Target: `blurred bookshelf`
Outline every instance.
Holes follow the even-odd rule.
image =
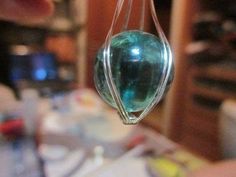
[[[176,56],[175,60],[176,64],[176,76],[171,93],[167,101],[166,108],[167,113],[165,118],[170,121],[170,126],[168,134],[172,139],[202,155],[212,160],[217,160],[221,158],[221,152],[219,138],[219,123],[218,119],[220,106],[225,99],[236,99],[236,50],[235,46],[236,24],[235,2],[231,0],[223,1],[219,0],[215,1],[205,0],[193,0],[189,1],[181,0],[180,4],[174,3],[173,12],[175,16],[173,18],[176,22],[172,22],[171,35],[171,40]],[[178,19],[180,27],[173,28]]]
[[[29,61],[27,65],[28,69],[22,72],[28,72],[27,77],[20,78],[21,73],[15,74],[19,78],[19,82],[29,83],[23,86],[36,86],[43,87],[47,89],[51,88],[53,84],[48,83],[52,83],[64,89],[67,84],[69,90],[72,86],[84,86],[85,78],[84,70],[86,63],[84,62],[86,57],[86,20],[87,10],[86,1],[82,0],[54,0],[55,10],[53,15],[41,21],[28,23],[16,23],[4,21],[0,21],[0,61],[5,65],[0,65],[1,72],[4,77],[0,77],[0,81],[16,90],[22,88],[16,88],[19,84],[13,83],[12,78],[12,65],[15,65],[12,60],[16,61],[16,58],[30,58],[38,61]],[[50,72],[55,72],[56,76],[52,78],[40,78],[35,80],[34,73],[41,74],[40,77],[48,74]],[[49,65],[53,65],[53,69],[47,70]],[[42,59],[35,59],[40,57]]]

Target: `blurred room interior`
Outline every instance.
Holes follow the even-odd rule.
[[[0,177],[63,177],[104,176],[112,176],[111,170],[121,175],[148,177],[154,176],[169,177],[187,177],[190,172],[215,163],[236,158],[236,42],[236,2],[232,0],[154,0],[158,19],[165,34],[169,40],[174,55],[175,73],[172,85],[166,96],[140,124],[129,126],[122,124],[116,111],[101,100],[95,89],[93,76],[95,59],[98,50],[103,44],[112,20],[117,0],[54,0],[55,8],[54,14],[45,20],[19,24],[7,21],[0,21],[0,155]],[[149,14],[145,16],[145,30],[155,34],[155,26]],[[131,26],[137,24],[140,19],[134,17],[139,15],[141,4],[140,0],[133,10]]]

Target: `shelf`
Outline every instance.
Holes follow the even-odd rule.
[[[196,76],[198,77],[192,76],[191,79],[190,85],[194,87],[201,87],[217,91],[222,92],[224,92],[228,94],[235,95],[236,95],[236,81],[230,81],[215,79],[213,79],[205,77],[200,76],[202,77]]]
[[[211,51],[202,50],[201,46],[196,46],[194,53],[187,53],[186,49],[193,41],[196,34],[196,26],[193,25],[196,24],[196,17],[201,20],[204,25],[204,20],[209,20],[209,24],[205,23],[205,28],[214,23],[211,23],[213,18],[204,18],[207,13],[206,9],[202,9],[201,3],[205,3],[205,1],[195,0],[182,0],[178,1],[174,1],[173,6],[172,20],[171,41],[172,47],[175,54],[175,58],[176,74],[168,100],[167,105],[167,119],[170,120],[171,126],[170,124],[171,129],[169,133],[170,137],[176,141],[181,143],[186,146],[205,156],[215,160],[219,158],[219,145],[217,142],[220,107],[223,101],[227,99],[236,99],[236,61],[233,55],[235,51],[227,51],[229,50],[233,50],[231,46],[227,45],[228,41],[221,43],[221,40],[217,41],[212,40],[211,35],[206,33],[205,37],[210,37],[204,41],[212,41],[209,43],[213,46]],[[202,33],[207,32],[201,27],[199,27]],[[209,26],[210,29],[215,30],[214,26]],[[217,44],[223,44],[219,46],[219,50],[217,50]],[[223,40],[224,35],[218,37]],[[221,18],[224,24],[223,20],[228,20]],[[212,55],[212,58],[208,58]]]
[[[219,90],[219,89],[197,86],[191,86],[189,90],[192,94],[195,94],[200,95],[204,97],[208,97],[214,99],[220,100],[222,101],[226,99],[230,99],[231,98],[236,99],[236,93],[234,93],[224,92],[223,90]]]
[[[215,110],[209,109],[200,105],[196,104],[191,101],[189,103],[187,100],[186,108],[184,109],[191,110],[196,110],[199,114],[203,116],[207,116],[210,120],[215,121],[217,120],[218,114],[218,110]]]
[[[218,111],[219,108],[221,104],[221,101],[216,99],[208,98],[210,97],[206,97],[199,95],[195,94],[191,96],[192,102],[192,104],[194,104],[204,108],[204,109],[208,109],[214,111]]]
[[[193,66],[191,69],[190,74],[194,75],[195,77],[198,76],[208,78],[223,80],[236,82],[236,69],[228,68],[224,66],[216,65],[212,65],[210,66],[201,67],[199,66]]]

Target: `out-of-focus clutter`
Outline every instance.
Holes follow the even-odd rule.
[[[218,160],[222,159],[221,138],[220,112],[220,108],[226,99],[236,99],[236,62],[235,58],[236,54],[235,45],[236,23],[235,12],[235,2],[231,0],[218,0],[214,1],[208,0],[199,0],[183,3],[187,6],[186,10],[192,8],[192,11],[185,14],[183,19],[185,23],[181,24],[189,27],[181,35],[186,38],[180,42],[175,44],[174,48],[178,48],[176,61],[177,65],[176,69],[180,75],[176,76],[178,81],[174,86],[179,87],[174,89],[176,92],[171,100],[174,106],[170,108],[174,126],[169,130],[173,132],[172,136],[176,141],[200,154],[205,157],[212,160]],[[183,98],[182,105],[174,100],[179,100]],[[178,38],[176,34],[172,39]],[[227,129],[232,129],[228,126],[223,132]],[[178,50],[180,45],[182,49]],[[232,138],[231,142],[235,141]]]
[[[63,90],[70,90],[76,80],[76,66],[75,61],[77,56],[75,55],[76,51],[76,45],[72,38],[73,38],[73,34],[61,34],[53,35],[48,31],[42,32],[42,29],[37,29],[24,27],[11,24],[6,24],[6,30],[2,32],[7,34],[4,36],[14,36],[13,39],[5,37],[6,39],[1,40],[5,40],[6,46],[7,56],[2,59],[7,63],[7,67],[3,68],[8,74],[6,78],[8,81],[4,83],[14,88],[18,95],[19,90],[27,88],[34,88],[39,90],[41,95],[47,95],[52,93],[50,92],[55,92]],[[69,46],[66,48],[64,47],[60,43]],[[31,40],[29,38],[30,33],[32,33]],[[63,47],[61,50],[58,50],[59,47]],[[66,53],[74,53],[70,55]],[[62,39],[56,39],[58,38],[64,38]]]
[[[224,159],[232,159],[236,158],[236,150],[235,152],[236,146],[236,133],[235,129],[236,123],[236,101],[234,100],[225,100],[221,107],[221,111],[219,123],[220,131],[220,139],[222,151],[222,155]]]
[[[0,127],[0,131],[2,136],[21,135],[23,134],[23,121],[21,116],[19,115],[14,115],[14,112],[16,112],[19,106],[19,104],[16,99],[14,93],[9,87],[2,85],[0,85],[0,95],[1,99],[0,110],[0,123],[1,121]]]
[[[3,113],[11,112],[15,107],[16,105],[16,100],[15,95],[12,89],[6,86],[1,84],[0,87],[0,92],[1,102],[2,102],[0,106],[0,112]]]
[[[188,152],[172,142],[168,140],[161,135],[149,130],[142,127],[138,127],[139,131],[142,131],[141,135],[146,139],[141,143],[133,148],[117,159],[111,163],[105,165],[91,173],[85,176],[88,177],[90,176],[95,177],[99,177],[101,176],[106,177],[115,176],[113,177],[127,176],[131,176],[146,177],[153,176],[170,177],[174,177],[179,176],[184,177],[191,171],[198,169],[203,166],[207,164],[208,162]]]
[[[19,138],[9,141],[0,141],[0,156],[1,154],[0,166],[1,176],[4,177],[42,177],[44,174],[41,162],[40,157],[35,144],[32,140],[33,139],[23,138]]]
[[[1,48],[0,57],[1,61],[0,70],[3,77],[0,78],[0,82],[13,88],[17,95],[20,89],[31,88],[38,89],[41,95],[49,95],[56,92],[67,91],[73,89],[80,81],[78,77],[78,68],[83,68],[83,64],[79,65],[81,62],[82,49],[79,48],[80,45],[84,44],[85,36],[80,34],[85,23],[85,11],[78,12],[82,4],[76,0],[66,1],[64,0],[54,1],[55,9],[53,15],[42,22],[30,24],[17,24],[12,22],[0,21],[0,50]],[[74,16],[76,15],[80,15],[80,17]]]
[[[186,11],[182,9],[184,22],[178,19],[177,24],[183,24],[187,26],[176,25],[169,31],[175,31],[180,26],[184,34],[177,47],[172,44],[174,48],[182,48],[175,55],[184,54],[180,58],[176,58],[175,62],[184,62],[176,67],[176,78],[180,72],[184,71],[183,82],[177,78],[180,92],[177,88],[179,98],[174,98],[171,103],[177,102],[171,109],[167,109],[167,114],[174,110],[172,132],[175,143],[150,128],[157,124],[165,129],[169,122],[161,118],[164,123],[160,125],[159,116],[154,112],[152,121],[145,119],[150,124],[142,124],[130,126],[123,125],[116,111],[105,104],[93,89],[88,89],[83,86],[92,87],[93,62],[97,48],[101,46],[104,40],[102,35],[106,33],[115,2],[100,0],[96,1],[76,0],[55,0],[55,13],[47,22],[23,25],[0,21],[0,28],[0,158],[0,177],[119,177],[123,176],[148,177],[186,177],[194,171],[212,163],[203,158],[217,160],[221,158],[230,159],[235,159],[236,138],[235,129],[236,105],[234,100],[236,96],[236,65],[235,38],[236,34],[235,11],[235,0],[210,0],[178,1],[187,3]],[[163,27],[167,29],[168,25],[171,0],[156,2],[158,15]],[[145,25],[151,25],[146,20]],[[190,8],[193,3],[196,7]]]
[[[1,176],[6,177],[18,176],[21,177],[43,177],[43,171],[41,161],[37,149],[37,145],[35,135],[37,120],[39,114],[37,112],[37,105],[36,103],[39,99],[38,94],[36,90],[26,90],[22,92],[22,99],[17,100],[13,91],[8,87],[1,85],[0,91],[1,95],[0,124],[0,150],[1,160],[0,159],[1,168],[0,166]]]
[[[18,109],[7,110],[7,112],[1,112],[5,117],[1,119],[0,129],[1,133],[0,153],[8,154],[1,159],[0,164],[4,163],[4,177],[18,176],[31,177],[35,176],[39,177],[43,176],[50,177],[67,177],[72,176],[76,177],[109,176],[115,177],[126,176],[150,177],[151,176],[174,177],[177,175],[183,177],[189,172],[207,164],[208,162],[192,154],[154,131],[140,125],[126,126],[122,124],[116,111],[107,106],[93,90],[87,89],[80,89],[69,92],[54,95],[51,97],[40,97],[37,91],[33,89],[27,89],[22,91],[20,98],[17,102]],[[16,98],[9,101],[16,102]],[[15,169],[13,172],[11,166]]]

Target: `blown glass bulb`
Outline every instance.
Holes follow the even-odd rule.
[[[165,57],[169,55],[165,53],[171,50],[163,49],[168,45],[163,45],[162,41],[152,34],[137,30],[130,30],[118,34],[112,37],[111,44],[110,55],[111,67],[113,79],[119,93],[124,106],[128,112],[138,112],[144,110],[152,101],[155,96],[156,89],[161,86],[160,82],[164,66]],[[101,48],[98,53],[96,58],[95,67],[95,73],[94,77],[96,89],[104,100],[108,103],[114,107],[116,107],[116,105],[109,91],[109,90],[104,73],[103,64],[105,58],[103,54],[105,48]]]
[[[105,41],[103,45],[99,50],[96,57],[94,76],[95,84],[97,90],[103,99],[109,104],[117,109],[124,124],[136,124],[146,116],[163,97],[168,89],[173,78],[173,60],[169,44],[158,22],[155,10],[155,6],[153,0],[118,0],[111,26],[108,33]],[[147,3],[151,6],[149,9],[156,28],[155,35],[149,33],[144,31],[145,18]],[[114,29],[119,25],[118,19],[123,16],[121,14],[122,9],[125,9],[125,16],[123,26],[118,32]],[[129,23],[134,16],[139,22],[138,28],[133,28],[129,29]],[[136,13],[140,15],[131,16],[132,8],[136,5],[142,9]],[[127,2],[127,8],[125,8],[125,2]],[[138,111],[139,115],[135,114],[133,113]],[[140,2],[141,6],[136,3]]]

